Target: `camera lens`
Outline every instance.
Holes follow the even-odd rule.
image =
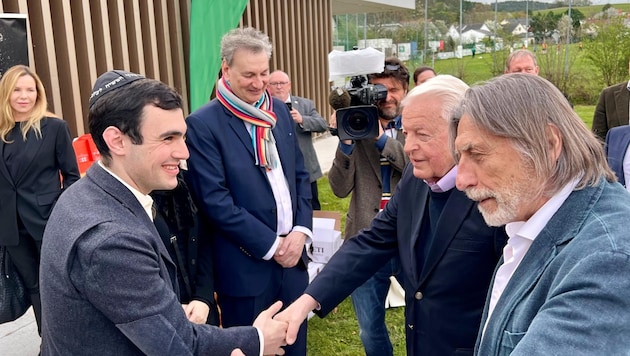
[[[358,140],[368,138],[374,138],[378,136],[378,111],[376,106],[368,105],[370,106],[355,106],[337,110],[336,116],[338,131],[338,135],[341,140]]]
[[[362,112],[353,112],[348,118],[347,123],[349,131],[357,133],[362,132],[368,127],[369,121],[366,115]]]

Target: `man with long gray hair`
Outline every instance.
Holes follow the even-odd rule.
[[[525,74],[509,74],[468,90],[459,113],[455,114],[450,127],[451,143],[458,161],[457,188],[476,201],[485,221],[492,226],[505,225],[509,239],[487,298],[476,348],[477,355],[530,355],[534,354],[565,355],[626,355],[630,349],[630,237],[627,232],[627,220],[630,215],[630,196],[617,181],[608,165],[601,144],[572,109],[560,91],[544,78]]]

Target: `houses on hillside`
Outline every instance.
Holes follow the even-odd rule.
[[[527,19],[505,19],[498,24],[496,34],[494,27],[494,21],[489,21],[482,24],[475,24],[463,25],[461,31],[461,41],[462,45],[467,45],[478,44],[484,41],[484,39],[489,39],[493,40],[496,36],[500,43],[506,35],[519,40],[509,42],[515,42],[517,47],[523,44],[529,45],[533,45],[534,41],[533,36],[527,32]],[[459,42],[460,34],[459,26],[453,25],[449,29],[447,35],[451,37],[454,41]]]

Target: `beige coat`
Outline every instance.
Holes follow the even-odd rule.
[[[388,159],[392,167],[391,186],[391,192],[393,193],[401,177],[404,168],[409,160],[403,149],[405,137],[399,128],[396,139],[388,137],[383,150],[380,154],[373,140],[368,139],[357,141],[350,156],[346,155],[338,148],[331,168],[328,175],[331,188],[334,194],[343,199],[353,192],[345,225],[345,239],[357,234],[360,229],[367,228],[376,214],[380,209],[380,205],[382,194],[382,183],[380,161],[381,154]]]

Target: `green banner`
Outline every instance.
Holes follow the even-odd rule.
[[[220,43],[222,36],[230,30],[237,27],[249,0],[193,0],[191,5],[190,36],[190,104],[191,113],[208,101],[217,79],[221,64],[220,51]]]

